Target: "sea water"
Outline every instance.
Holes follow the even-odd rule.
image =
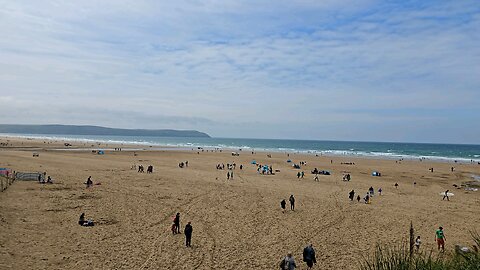
[[[200,148],[209,149],[222,149],[236,151],[260,151],[298,153],[303,153],[319,155],[344,156],[359,156],[398,159],[402,158],[407,159],[417,159],[424,158],[426,159],[465,162],[480,162],[480,145],[452,144],[408,143],[370,142],[338,141],[304,140],[262,139],[220,138],[186,137],[174,137],[118,136],[76,135],[12,134],[4,134],[2,135],[29,138],[56,140],[68,140],[89,143],[94,143],[98,142],[115,144],[144,145],[155,147],[179,147],[183,149],[196,149]]]

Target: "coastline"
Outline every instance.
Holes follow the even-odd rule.
[[[236,146],[216,145],[185,143],[172,144],[164,143],[159,143],[144,141],[128,141],[107,139],[79,138],[71,138],[59,135],[47,135],[5,134],[0,134],[0,138],[12,140],[19,140],[36,141],[40,143],[47,142],[49,144],[59,142],[72,144],[72,147],[61,147],[55,150],[65,150],[69,149],[74,150],[96,150],[100,149],[110,151],[121,147],[128,151],[156,151],[167,150],[190,151],[204,150],[215,151],[249,152],[272,153],[284,153],[308,155],[330,157],[359,158],[385,160],[418,160],[447,163],[460,164],[480,164],[480,152],[472,158],[458,157],[452,157],[425,155],[410,155],[387,152],[359,152],[352,149],[346,150],[300,150],[292,148],[255,148],[248,146]]]

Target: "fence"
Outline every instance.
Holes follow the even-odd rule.
[[[15,180],[14,178],[7,177],[3,175],[0,175],[0,188],[1,192],[2,192],[8,188]]]

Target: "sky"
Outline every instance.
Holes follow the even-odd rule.
[[[56,124],[95,125],[120,128],[173,129],[199,130],[215,137],[418,142],[471,143],[480,145],[480,5],[477,0],[434,1],[314,0],[269,0],[133,1],[111,0],[58,1],[0,0],[0,124]]]

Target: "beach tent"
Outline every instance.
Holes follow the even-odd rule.
[[[100,155],[104,155],[105,154],[103,150],[98,150],[97,154]]]
[[[252,159],[251,164],[257,164],[255,160],[253,160]]]
[[[372,176],[381,176],[381,173],[376,171],[374,171],[373,173],[372,171]]]

